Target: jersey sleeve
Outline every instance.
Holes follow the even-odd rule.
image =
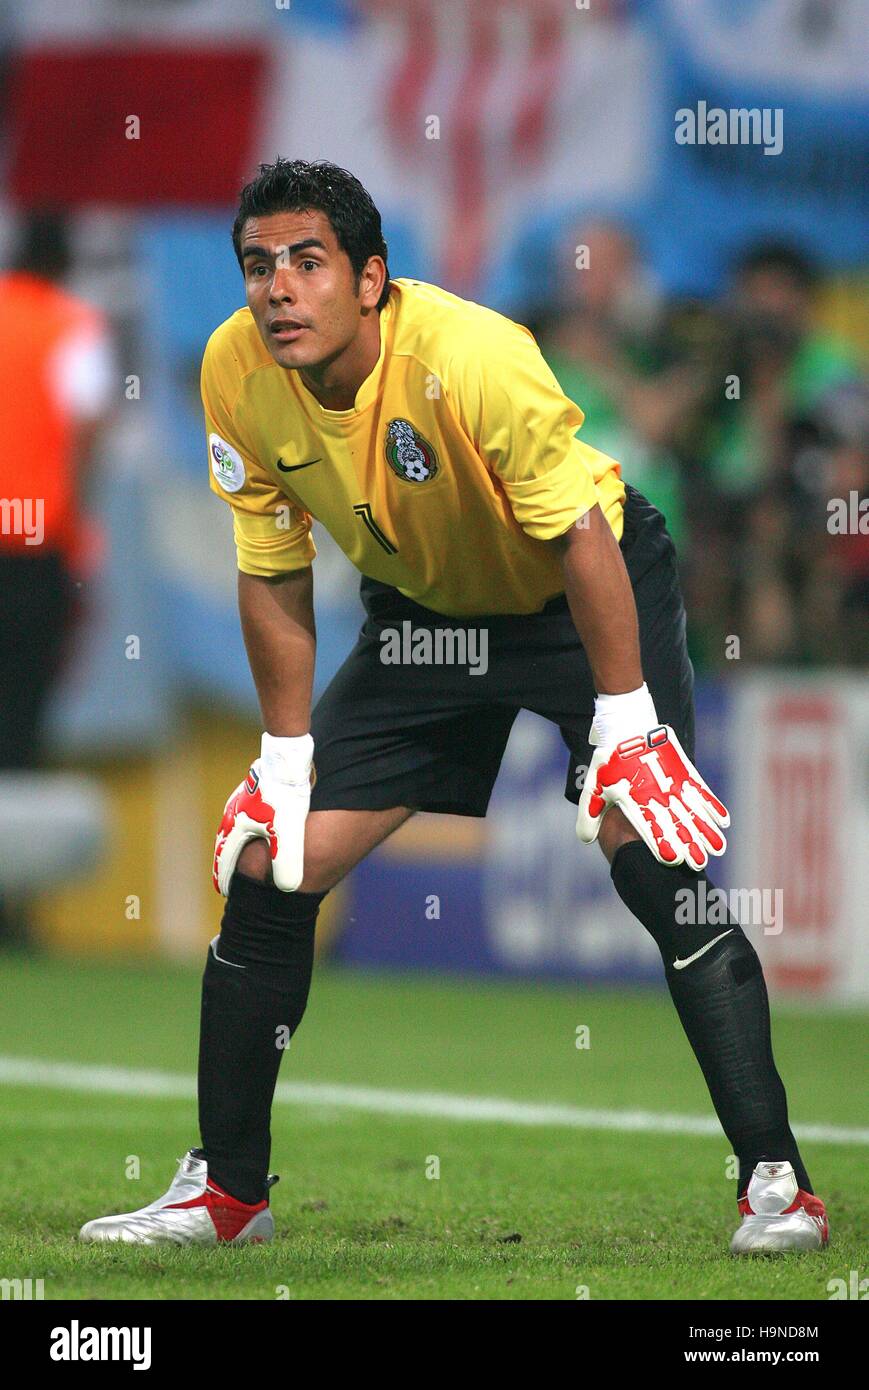
[[[201,386],[210,467],[209,478],[211,489],[231,506],[239,571],[253,575],[269,577],[308,567],[317,554],[311,534],[312,518],[277,486],[259,462],[239,410],[230,406],[221,371],[221,354],[228,350],[215,344],[215,334],[207,345],[202,365]]]
[[[466,354],[455,381],[462,422],[484,460],[502,485],[516,519],[526,533],[543,541],[560,536],[601,500],[596,483],[607,474],[620,471],[618,463],[574,437],[584,418],[582,410],[563,393],[530,331],[512,323],[478,351]]]

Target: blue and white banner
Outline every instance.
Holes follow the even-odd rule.
[[[869,165],[869,89],[867,83],[866,7],[862,0],[832,0],[828,3],[797,3],[793,0],[654,0],[649,17],[662,48],[666,97],[657,109],[654,146],[648,151],[656,166],[656,196],[644,215],[652,259],[665,286],[687,292],[706,293],[718,289],[727,264],[750,241],[762,238],[789,239],[814,255],[821,266],[859,267],[866,254],[867,169]],[[700,139],[678,144],[676,135],[686,111],[696,113]],[[765,120],[774,139],[746,139],[746,118],[733,120],[731,113],[752,113],[750,128]],[[711,128],[720,112],[729,119],[726,142]]]

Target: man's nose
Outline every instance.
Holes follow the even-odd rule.
[[[273,303],[292,302],[295,298],[290,270],[286,267],[276,266],[274,271],[270,288],[270,299]]]

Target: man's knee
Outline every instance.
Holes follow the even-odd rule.
[[[272,882],[270,850],[267,844],[263,839],[255,839],[248,842],[241,851],[237,862],[236,869],[246,876],[261,882]]]
[[[607,860],[611,865],[617,851],[624,844],[641,838],[621,810],[614,806],[608,809],[604,815],[598,835],[598,841]]]
[[[378,811],[338,809],[311,811],[305,825],[304,860],[304,875],[299,891],[305,893],[326,893],[336,886],[356,864],[414,814],[413,808],[400,806]],[[272,882],[270,853],[266,841],[259,838],[248,843],[239,857],[238,866],[241,873],[262,882]]]
[[[309,893],[325,893],[333,889],[344,875],[343,869],[337,865],[314,844],[310,844],[306,841],[304,861],[304,872],[300,890]]]
[[[343,875],[341,868],[334,864],[317,837],[309,834],[306,838],[304,856],[304,875],[298,891],[308,893],[324,893],[333,888]],[[271,857],[268,844],[264,839],[258,838],[247,843],[239,855],[237,870],[244,875],[259,882],[272,883]]]

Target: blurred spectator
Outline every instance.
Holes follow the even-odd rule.
[[[816,270],[799,250],[779,243],[760,243],[740,257],[723,303],[663,302],[654,294],[634,239],[617,223],[595,219],[579,226],[570,241],[578,260],[558,286],[558,299],[536,331],[544,354],[563,388],[585,411],[584,438],[621,461],[624,475],[662,509],[680,552],[689,607],[689,641],[699,669],[727,669],[729,654],[754,662],[820,663],[861,661],[866,653],[867,537],[859,533],[835,535],[828,528],[830,498],[866,497],[866,397],[855,349],[815,325]]]
[[[676,452],[677,437],[702,392],[704,375],[692,361],[678,360],[668,350],[661,333],[662,309],[642,267],[637,247],[630,235],[616,223],[597,220],[580,225],[569,240],[578,261],[558,286],[557,305],[540,331],[540,347],[566,394],[578,403],[586,415],[583,438],[621,462],[624,477],[644,492],[664,514],[677,546],[684,540],[685,512],[682,483]]]
[[[785,244],[762,243],[746,252],[735,267],[729,305],[733,330],[733,372],[739,379],[739,397],[723,406],[710,453],[711,478],[718,493],[743,496],[778,481],[788,465],[788,432],[794,421],[808,417],[834,387],[859,378],[859,363],[850,346],[814,326],[813,315],[818,276],[814,264],[801,252]]]
[[[854,383],[838,387],[820,402],[813,416],[804,423],[793,449],[793,481],[797,512],[794,528],[794,552],[805,577],[800,593],[800,625],[804,634],[807,659],[865,665],[869,656],[869,387]]]
[[[41,731],[48,698],[60,667],[64,641],[71,622],[76,579],[87,570],[91,535],[82,517],[83,488],[113,390],[113,366],[108,331],[102,314],[60,286],[70,267],[67,228],[62,216],[43,210],[24,217],[11,269],[0,276],[0,555],[0,770],[33,768],[38,763]],[[24,933],[22,911],[0,901],[0,940],[19,939]]]
[[[850,660],[853,647],[843,626],[844,589],[827,526],[827,504],[843,466],[856,478],[861,447],[857,402],[862,397],[857,356],[849,346],[814,327],[813,314],[817,277],[812,263],[795,248],[769,243],[752,248],[738,263],[726,309],[731,335],[728,375],[738,383],[738,395],[731,400],[722,390],[710,421],[705,461],[715,523],[699,539],[692,576],[692,605],[704,615],[704,647],[713,664],[722,664],[726,636],[739,636],[741,657],[756,662],[806,663]],[[850,433],[843,434],[843,400],[852,398]]]

